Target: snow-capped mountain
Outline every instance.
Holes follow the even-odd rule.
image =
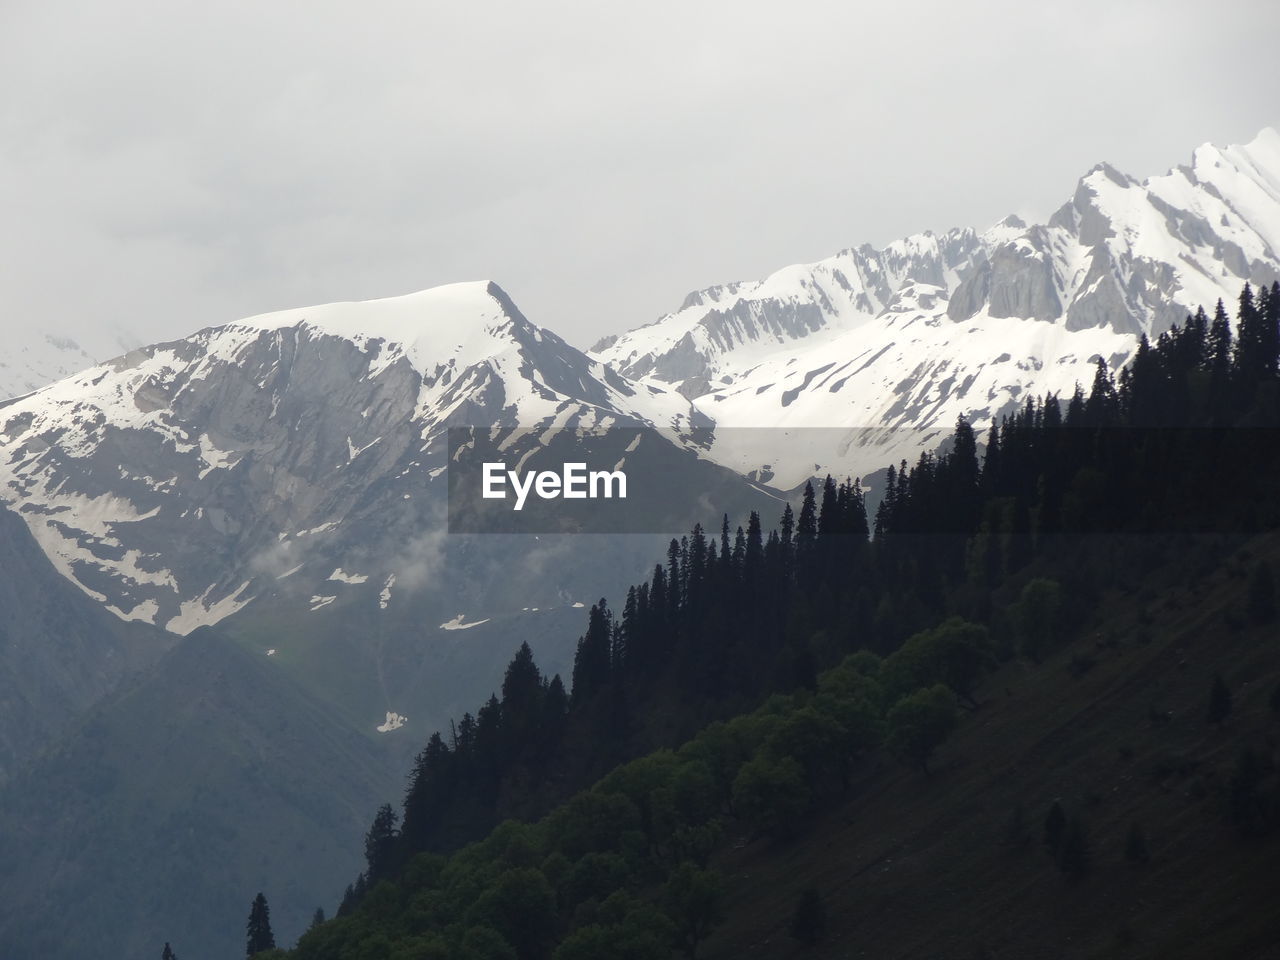
[[[1197,148],[1190,163],[1141,183],[1103,163],[1082,178],[1071,197],[1045,224],[1029,225],[1011,216],[980,235],[969,229],[914,235],[879,250],[863,245],[814,264],[787,267],[762,280],[724,285],[690,294],[680,309],[647,326],[597,344],[591,354],[631,377],[675,387],[718,424],[713,458],[742,472],[756,471],[785,488],[821,471],[863,473],[936,444],[963,414],[983,426],[1036,393],[1070,394],[1076,382],[1089,385],[1093,360],[1100,355],[1116,368],[1128,358],[1142,333],[1154,336],[1202,304],[1235,297],[1244,282],[1271,283],[1280,277],[1280,133],[1267,129],[1246,146]],[[725,427],[786,429],[729,430]]]
[[[229,615],[270,587],[309,591],[315,609],[359,585],[373,608],[386,610],[397,584],[405,588],[408,567],[423,567],[418,538],[444,527],[445,428],[465,424],[601,428],[613,423],[687,429],[692,411],[686,399],[657,385],[640,388],[526,319],[497,285],[467,282],[391,299],[284,311],[198,332],[188,338],[133,351],[0,407],[0,488],[59,571],[122,618],[145,621],[181,634]]]
[[[1280,275],[1280,138],[1268,129],[1246,147],[1198,148],[1190,165],[1140,183],[1103,164],[1093,169],[1046,224],[1028,225],[1012,216],[988,230],[916,235],[878,250],[863,246],[810,265],[788,267],[763,280],[701,290],[657,323],[602,343],[588,356],[528,320],[493,283],[457,284],[399,298],[283,311],[204,330],[186,338],[133,351],[0,406],[0,488],[59,571],[118,615],[181,633],[220,620],[267,591],[298,594],[310,610],[324,610],[357,591],[380,611],[425,568],[423,538],[444,526],[445,432],[450,425],[512,426],[525,430],[511,456],[522,457],[556,427],[657,426],[684,433],[714,423],[712,461],[785,490],[823,471],[861,476],[941,442],[961,413],[980,427],[1035,395],[1089,383],[1096,356],[1118,366],[1132,353],[1139,333],[1156,334],[1197,305],[1235,296],[1243,280],[1271,282]],[[496,610],[459,608],[435,622],[488,620]]]
[[[121,328],[95,324],[73,330],[35,330],[13,329],[6,331],[6,348],[0,355],[0,399],[20,396],[72,375],[100,361],[141,346],[141,341],[131,333]]]

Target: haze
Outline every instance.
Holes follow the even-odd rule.
[[[496,279],[530,317],[581,346],[674,309],[688,290],[826,256],[843,247],[962,225],[984,228],[1008,213],[1042,219],[1070,195],[1077,178],[1100,159],[1142,178],[1184,161],[1199,142],[1242,142],[1278,122],[1280,66],[1273,53],[1280,4],[1223,4],[1090,2],[1067,5],[917,3],[481,4],[156,2],[42,4],[10,0],[0,10],[0,327],[11,344],[33,331],[128,329],[137,340],[161,339],[268,310],[320,302],[388,296],[457,280]]]

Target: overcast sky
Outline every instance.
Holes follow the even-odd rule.
[[[150,340],[290,305],[393,295],[452,281],[489,278],[501,283],[530,318],[581,345],[673,310],[689,290],[927,229],[989,225],[1009,212],[1043,218],[1071,194],[1077,177],[1103,158],[1141,178],[1183,161],[1200,142],[1239,143],[1280,122],[1279,4],[1272,2],[933,2],[531,3],[124,0],[56,3],[0,0],[0,327],[4,332],[123,325]]]

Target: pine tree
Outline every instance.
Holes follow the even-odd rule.
[[[789,930],[791,937],[799,941],[806,946],[813,946],[825,936],[826,924],[826,909],[820,894],[816,888],[808,887],[802,893],[792,915]]]
[[[264,894],[260,891],[253,900],[247,924],[247,957],[252,957],[256,954],[266,950],[273,950],[276,946],[270,923],[269,908]]]
[[[1268,338],[1264,329],[1264,319],[1255,302],[1251,286],[1247,282],[1240,295],[1233,358],[1233,371],[1244,401],[1251,399],[1256,385],[1266,374],[1268,363],[1266,354]]]
[[[1232,707],[1231,694],[1220,674],[1215,674],[1211,687],[1208,710],[1207,714],[1209,723],[1216,725],[1221,724],[1230,714]]]
[[[610,677],[610,662],[612,642],[612,616],[603,598],[589,610],[587,633],[579,640],[573,670],[571,695],[573,704],[577,705],[587,702],[598,691],[606,686]],[[671,546],[676,547],[674,539]]]
[[[1209,407],[1215,423],[1222,424],[1228,419],[1230,400],[1230,379],[1232,359],[1232,335],[1229,321],[1223,302],[1219,299],[1209,328],[1206,359],[1210,376]]]
[[[326,919],[325,912],[323,907],[317,907],[313,915],[310,925],[308,929],[315,929],[324,923]]]
[[[390,877],[395,868],[395,857],[399,833],[397,829],[398,816],[390,804],[383,804],[378,810],[371,826],[365,837],[366,876],[368,885],[372,887],[381,880]]]
[[[1085,404],[1085,414],[1093,426],[1110,426],[1116,422],[1118,411],[1118,401],[1114,379],[1105,359],[1099,356],[1096,361],[1095,375],[1091,392]]]
[[[166,942],[163,949],[161,960],[177,960],[177,957],[171,948],[170,944]]]

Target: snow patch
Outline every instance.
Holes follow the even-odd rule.
[[[407,723],[408,718],[395,712],[387,711],[385,717],[385,721],[376,727],[376,730],[381,733],[387,733],[401,728]]]
[[[253,599],[252,597],[241,598],[252,582],[246,580],[233,592],[212,604],[207,601],[208,596],[216,588],[211,584],[198,598],[182,602],[178,615],[170,619],[165,625],[166,630],[184,636],[200,626],[216,623],[240,609]]]
[[[341,567],[334,570],[326,580],[342,582],[349,584],[360,584],[368,581],[368,576],[351,573],[345,573]]]
[[[459,613],[455,618],[440,625],[440,629],[452,631],[468,629],[489,622],[489,618],[482,619],[472,622],[465,622],[465,614]]]

